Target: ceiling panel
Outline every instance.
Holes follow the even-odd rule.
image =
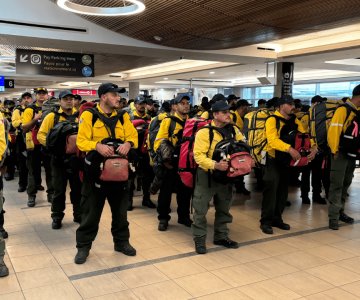
[[[150,0],[145,0],[146,9],[143,13],[132,16],[112,17],[82,16],[88,20],[114,31],[146,42],[157,43],[167,46],[190,49],[209,50],[231,48],[249,45],[257,43],[264,43],[274,39],[279,39],[336,27],[353,24],[360,21],[360,9],[359,0],[349,0],[345,1],[333,0],[307,0],[301,1],[285,0]],[[110,0],[71,0],[79,4],[105,7],[110,6],[123,5],[124,1]],[[163,38],[160,42],[155,40],[154,35]]]

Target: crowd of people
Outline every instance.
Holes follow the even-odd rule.
[[[359,128],[360,85],[355,87],[351,98],[340,101],[331,101],[318,95],[313,97],[310,106],[288,96],[266,100],[260,99],[257,107],[235,95],[215,94],[211,100],[204,96],[199,106],[191,106],[188,95],[181,95],[160,104],[149,97],[140,95],[129,101],[119,96],[126,91],[111,83],[103,83],[98,89],[99,100],[88,102],[66,90],[60,91],[58,98],[49,98],[47,89],[42,87],[34,89],[34,96],[28,92],[23,93],[17,106],[14,101],[6,100],[1,108],[0,121],[0,158],[2,163],[0,182],[0,276],[8,276],[8,270],[4,262],[6,231],[4,227],[3,192],[3,179],[13,181],[16,167],[19,176],[18,193],[27,192],[27,207],[35,207],[37,191],[43,190],[41,166],[45,171],[47,201],[51,204],[51,228],[61,230],[64,216],[67,185],[69,183],[74,222],[80,223],[76,233],[77,253],[74,260],[77,265],[85,263],[98,232],[100,220],[106,198],[110,206],[112,215],[111,231],[115,250],[129,256],[136,256],[136,250],[129,242],[130,235],[127,214],[133,210],[134,189],[142,190],[142,206],[157,210],[159,231],[169,230],[172,194],[176,192],[178,224],[191,228],[195,250],[199,254],[206,254],[207,214],[212,199],[214,204],[215,214],[213,243],[228,248],[238,248],[239,244],[230,238],[228,224],[232,222],[231,208],[234,191],[248,196],[252,193],[245,187],[244,172],[237,174],[232,159],[241,153],[250,154],[257,182],[257,188],[263,192],[260,221],[260,230],[266,234],[273,234],[275,228],[288,231],[292,227],[283,220],[284,207],[292,204],[288,201],[288,184],[300,185],[302,204],[316,203],[328,205],[329,229],[339,230],[339,221],[352,224],[355,220],[345,213],[345,200],[354,175],[355,163],[359,158],[360,142]],[[192,155],[187,168],[178,167],[185,152]],[[190,183],[184,181],[181,175],[185,170],[190,176]],[[150,196],[158,193],[156,205]],[[186,135],[190,125],[192,134]],[[312,185],[312,198],[308,197]],[[192,217],[190,212],[191,204],[193,208]]]

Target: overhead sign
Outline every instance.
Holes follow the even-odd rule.
[[[74,89],[73,91],[72,89],[72,94],[76,95],[87,96],[97,96],[97,90],[81,89]]]
[[[4,84],[5,86],[4,80],[4,76],[0,76],[0,92],[1,92],[5,91],[5,87]]]
[[[16,49],[16,74],[39,75],[64,76],[83,77],[94,77],[95,73],[94,66],[94,56],[90,54],[71,53],[30,50]]]
[[[5,79],[5,88],[15,88],[15,80],[13,79]]]

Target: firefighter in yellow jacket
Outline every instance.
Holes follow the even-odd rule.
[[[177,194],[177,205],[178,223],[190,227],[192,223],[190,216],[190,202],[192,190],[188,188],[183,184],[177,171],[178,162],[180,150],[180,144],[184,125],[190,110],[189,96],[178,96],[173,100],[177,105],[177,111],[173,116],[173,118],[166,118],[162,121],[154,143],[154,149],[156,152],[163,140],[170,141],[175,148],[175,152],[173,158],[173,169],[166,169],[166,175],[161,185],[158,200],[158,208],[157,206],[159,224],[157,229],[160,231],[166,231],[168,227],[168,223],[170,219],[170,212],[171,196],[175,187]]]
[[[48,202],[52,202],[53,191],[51,173],[50,158],[42,153],[42,147],[37,138],[37,133],[40,126],[42,111],[42,105],[48,98],[48,93],[47,89],[42,87],[35,89],[36,102],[27,106],[23,114],[23,120],[22,127],[23,131],[26,135],[27,161],[28,171],[28,184],[27,188],[28,200],[27,206],[34,207],[35,203],[36,194],[39,189],[41,191],[45,189],[41,184],[41,162],[43,162],[45,171],[47,188],[47,194]]]
[[[23,122],[23,114],[25,109],[32,101],[32,95],[28,92],[26,92],[21,95],[21,100],[20,105],[16,106],[13,112],[12,117],[12,126],[17,130],[16,135],[16,147],[17,161],[19,172],[18,192],[22,192],[26,191],[28,178],[28,169],[26,163],[26,148],[25,141],[23,133],[21,126]]]
[[[6,122],[1,112],[0,114],[0,162],[4,163],[3,162],[4,158],[6,149],[7,149],[7,140],[5,134],[6,136],[5,126],[4,122]],[[0,231],[0,277],[4,277],[9,275],[9,271],[4,261],[5,249],[5,242],[3,236]],[[3,209],[3,186],[2,175],[2,171],[1,169],[0,188],[0,213]]]
[[[52,229],[60,229],[62,226],[62,221],[64,217],[66,194],[67,181],[69,181],[70,189],[70,200],[73,206],[73,221],[79,223],[81,219],[80,209],[81,187],[81,182],[79,176],[79,170],[77,160],[74,154],[65,155],[65,148],[63,153],[48,153],[51,157],[51,168],[54,191],[52,205],[51,207]],[[60,91],[59,98],[60,107],[57,111],[51,112],[45,117],[42,123],[37,136],[40,143],[46,148],[47,138],[50,132],[57,123],[68,121],[72,123],[78,123],[78,114],[76,109],[73,104],[74,96],[69,90]]]
[[[273,227],[277,227],[283,230],[290,230],[290,225],[283,222],[282,214],[287,200],[288,194],[289,167],[278,160],[276,155],[276,150],[282,152],[288,153],[291,158],[296,161],[301,158],[301,154],[289,144],[280,139],[280,133],[286,121],[292,119],[295,123],[299,132],[306,133],[300,121],[295,118],[291,118],[294,110],[294,102],[292,96],[284,96],[278,100],[278,108],[273,115],[266,120],[265,126],[265,130],[267,141],[266,152],[267,150],[266,164],[264,170],[264,187],[261,214],[260,227],[263,232],[267,234],[273,234]],[[308,157],[309,161],[313,160],[317,152],[317,148],[313,140],[311,142],[312,145],[311,152]],[[285,121],[278,121],[274,115],[284,120]]]
[[[232,193],[233,185],[218,183],[211,178],[211,172],[214,170],[227,171],[229,163],[224,160],[217,162],[212,159],[213,153],[217,143],[223,139],[222,135],[216,130],[212,130],[213,134],[213,139],[210,146],[210,129],[204,127],[198,131],[195,137],[194,148],[194,159],[199,166],[197,171],[193,201],[194,215],[194,222],[192,225],[192,231],[195,244],[195,249],[198,254],[206,254],[206,246],[207,224],[206,217],[209,207],[209,202],[214,199],[215,212],[214,231],[214,244],[223,246],[229,248],[237,248],[239,244],[228,237],[229,231],[227,224],[232,223],[232,216],[229,211],[232,203]],[[213,104],[211,109],[213,116],[212,126],[221,128],[222,130],[235,131],[235,140],[242,141],[246,140],[237,127],[231,125],[230,110],[230,106],[224,101],[218,101]]]
[[[335,230],[339,230],[339,220],[343,222],[352,224],[355,220],[344,213],[345,202],[347,195],[347,191],[351,184],[355,167],[356,158],[356,154],[347,152],[344,143],[344,135],[347,129],[353,121],[356,114],[354,111],[358,111],[360,104],[360,84],[353,89],[353,94],[352,99],[346,101],[345,105],[338,107],[332,118],[328,131],[328,144],[331,151],[330,189],[329,190],[329,209],[328,213],[329,219],[329,228]],[[357,136],[351,140],[359,139],[359,136]],[[359,128],[356,133],[359,134]]]
[[[88,257],[91,246],[98,232],[99,224],[106,197],[108,199],[112,214],[111,232],[112,232],[115,251],[121,252],[128,256],[132,256],[136,255],[136,250],[130,245],[129,240],[130,235],[127,218],[128,192],[128,182],[107,182],[99,180],[99,178],[94,179],[92,175],[85,171],[83,180],[81,204],[81,223],[76,233],[76,239],[78,252],[75,257],[75,263],[80,264],[84,263]],[[122,121],[116,110],[120,97],[119,93],[126,91],[111,83],[104,83],[98,87],[98,93],[100,101],[96,108],[99,114],[104,118],[119,117],[114,128],[110,128],[98,117],[93,124],[94,114],[90,111],[85,111],[81,114],[79,122],[79,129],[77,139],[77,145],[80,150],[87,153],[86,159],[88,159],[90,152],[102,158],[106,158],[115,155],[115,152],[121,155],[128,155],[130,148],[138,148],[138,138],[136,129],[132,124],[128,114],[124,114]],[[111,130],[114,130],[115,139],[123,141],[115,150],[113,146],[101,143],[106,139],[111,137]]]

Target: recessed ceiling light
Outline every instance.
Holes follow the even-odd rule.
[[[162,78],[165,80],[168,80],[167,76],[166,78]]]
[[[155,36],[152,37],[157,41],[160,42],[164,39],[160,36],[155,35]]]
[[[215,74],[215,72],[214,71],[210,71],[209,74]]]
[[[63,9],[75,13],[88,15],[105,16],[116,16],[131,15],[139,13],[145,10],[145,6],[142,0],[123,0],[124,4],[123,6],[113,7],[102,7],[88,6],[74,3],[69,0],[57,0],[57,5]],[[131,5],[125,5],[126,3]]]

